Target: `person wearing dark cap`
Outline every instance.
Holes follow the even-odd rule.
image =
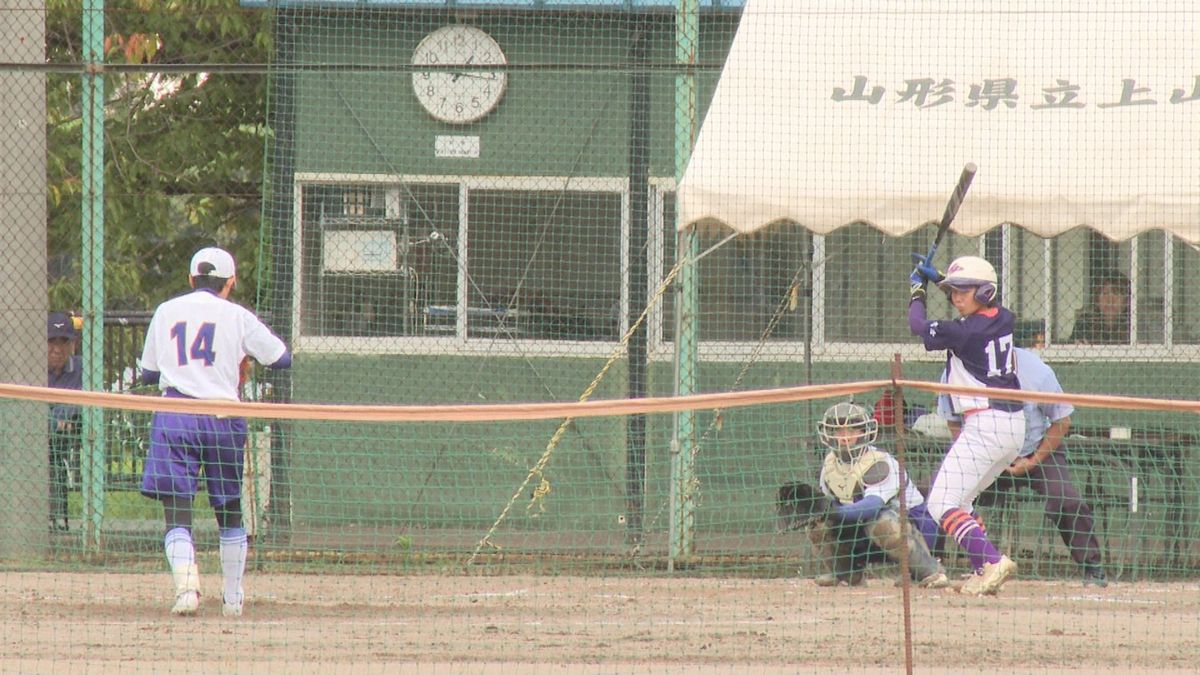
[[[50,527],[56,531],[67,531],[69,527],[67,496],[72,468],[75,463],[80,443],[80,406],[53,403],[50,407],[49,425]],[[82,390],[82,358],[76,355],[77,335],[72,317],[64,312],[50,312],[47,322],[48,369],[47,386],[55,388]]]

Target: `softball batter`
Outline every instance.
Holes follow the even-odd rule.
[[[947,349],[946,373],[949,384],[1003,390],[1020,388],[1015,368],[1013,331],[1015,316],[997,303],[997,275],[992,265],[982,258],[966,255],[953,261],[944,276],[922,258],[910,277],[911,295],[908,318],[911,332],[920,337],[927,351]],[[977,395],[950,395],[952,408],[963,420],[962,431],[950,447],[932,483],[927,509],[943,530],[965,550],[975,573],[963,586],[962,592],[973,595],[994,594],[1017,570],[1017,564],[995,547],[972,514],[973,502],[1016,458],[1024,441],[1025,419],[1021,402]],[[960,316],[952,321],[931,321],[926,318],[925,287],[930,280],[938,284],[947,294]]]

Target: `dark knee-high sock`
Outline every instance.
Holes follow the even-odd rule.
[[[978,571],[986,563],[994,563],[1000,560],[1001,554],[990,541],[979,524],[971,514],[961,509],[956,508],[948,511],[943,515],[941,526],[944,532],[951,537],[966,551],[972,567]]]

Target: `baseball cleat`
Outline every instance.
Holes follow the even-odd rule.
[[[1090,566],[1085,568],[1083,575],[1083,586],[1086,587],[1092,586],[1102,588],[1107,587],[1108,582],[1103,568],[1096,566]]]
[[[982,569],[974,574],[971,575],[963,584],[960,589],[960,592],[967,595],[982,595],[981,585],[982,587]]]
[[[1016,574],[1018,568],[1017,564],[1005,555],[997,563],[985,563],[981,571],[966,582],[962,588],[962,593],[970,595],[994,595],[1008,579]]]
[[[176,601],[170,612],[178,616],[188,616],[193,615],[197,612],[199,605],[199,594],[194,591],[186,591],[176,597]]]
[[[939,571],[921,580],[917,585],[922,588],[937,589],[945,588],[950,585],[950,581],[944,572]]]
[[[199,606],[200,589],[198,567],[194,564],[181,566],[172,570],[176,596],[176,601],[170,613],[179,616],[189,616],[195,614]]]
[[[223,602],[222,615],[226,617],[238,617],[242,616],[243,606],[241,602],[230,602],[226,600]]]
[[[836,587],[843,584],[853,587],[860,586],[865,582],[865,578],[862,572],[851,572],[839,576],[832,573],[821,574],[814,578],[814,583],[819,586],[824,587]]]

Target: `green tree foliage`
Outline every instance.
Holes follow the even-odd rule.
[[[239,300],[250,303],[255,299],[266,110],[266,76],[261,72],[233,72],[228,64],[265,65],[271,49],[269,12],[239,8],[237,0],[110,0],[105,3],[105,65],[126,64],[147,67],[143,70],[107,70],[105,77],[104,205],[106,306],[110,311],[149,309],[162,300],[187,288],[186,273],[190,254],[199,246],[217,244],[232,250],[239,262]],[[47,58],[50,63],[79,67],[78,71],[52,74],[47,81],[49,217],[48,251],[51,307],[79,307],[81,298],[81,183],[82,0],[48,0],[46,16]]]

